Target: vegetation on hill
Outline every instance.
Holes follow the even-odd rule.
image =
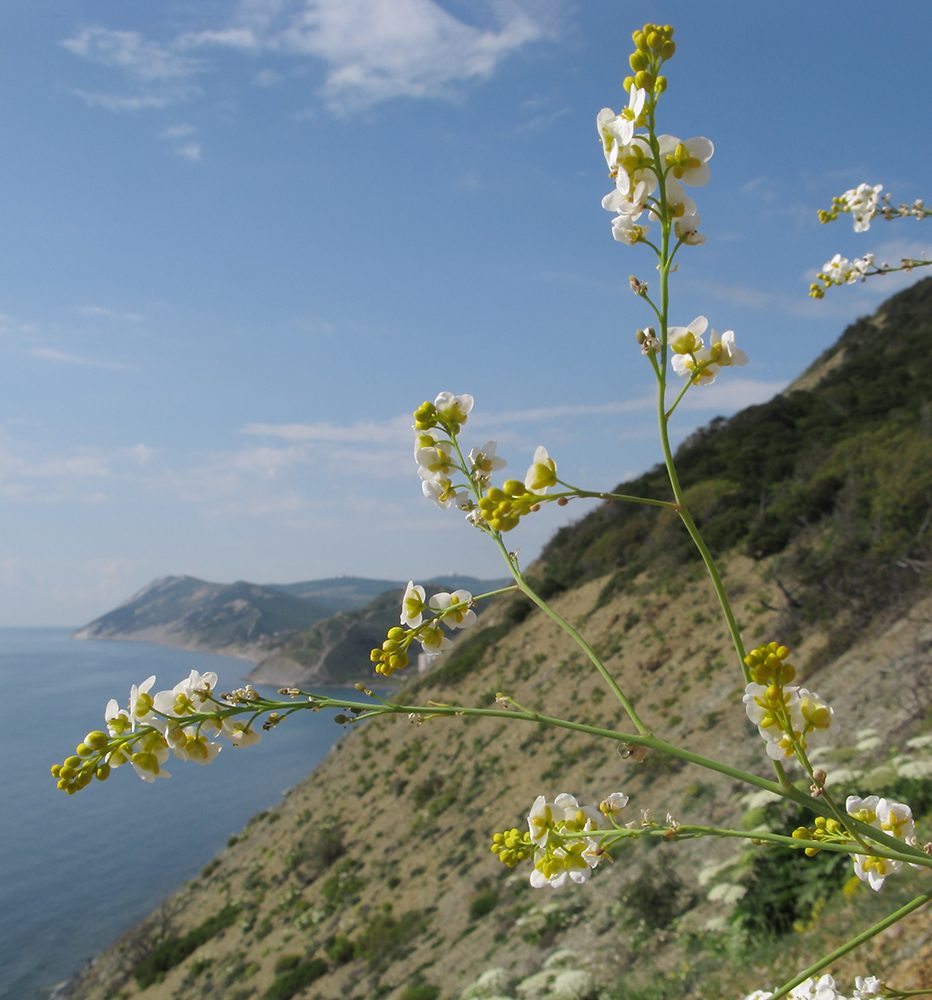
[[[799,382],[809,388],[791,388],[767,403],[745,409],[729,419],[716,419],[681,445],[676,454],[677,467],[692,513],[714,553],[739,546],[754,559],[782,553],[774,572],[791,576],[800,590],[787,597],[792,610],[810,620],[847,606],[854,612],[885,604],[928,576],[932,546],[932,371],[926,360],[932,336],[932,278],[926,279],[888,300],[875,315],[854,322]],[[608,573],[613,573],[606,594],[629,585],[646,567],[673,569],[696,559],[695,550],[674,513],[653,507],[613,503],[560,530],[543,551],[539,571],[545,597]],[[664,468],[660,466],[615,488],[620,493],[668,499],[670,492]]]

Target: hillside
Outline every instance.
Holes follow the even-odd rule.
[[[284,636],[340,611],[340,605],[326,600],[293,596],[278,589],[240,581],[229,585],[212,583],[189,576],[170,577],[155,580],[114,610],[84,626],[73,634],[77,639],[118,639],[155,642],[186,649],[216,652],[249,660],[258,660],[284,641]]]
[[[213,583],[188,576],[170,576],[154,580],[120,606],[73,633],[73,638],[149,641],[191,650],[215,652],[257,662],[269,660],[261,673],[269,683],[286,683],[275,679],[279,653],[288,643],[303,651],[321,634],[327,635],[322,663],[309,674],[322,683],[342,684],[359,677],[352,666],[357,662],[359,630],[356,619],[389,621],[384,612],[385,600],[379,605],[379,595],[405,587],[403,583],[355,577],[339,577],[282,585],[259,585],[241,581],[231,584]],[[499,587],[503,581],[484,581],[454,575],[434,578],[435,590],[465,588],[477,593]],[[336,623],[309,639],[305,631],[337,614]],[[309,660],[299,654],[300,663],[307,665]],[[350,614],[349,620],[339,617],[343,611]],[[362,662],[365,669],[370,643]],[[374,600],[375,608],[365,610]]]
[[[287,639],[278,650],[265,658],[247,675],[247,680],[255,684],[296,687],[331,687],[371,681],[370,650],[381,646],[388,630],[398,624],[400,606],[405,590],[401,587],[382,594],[357,610],[338,613]],[[510,584],[509,580],[481,581],[464,577],[453,577],[444,581],[446,587],[468,589],[475,594]],[[424,589],[429,598],[443,589],[440,585],[427,583]],[[481,614],[483,607],[479,605],[476,610]]]
[[[633,823],[648,809],[689,823],[789,831],[805,819],[720,776],[656,753],[639,762],[585,736],[501,719],[435,718],[413,728],[403,716],[352,728],[316,771],[229,842],[229,847],[143,924],[127,933],[73,985],[74,1000],[141,997],[145,1000],[310,1000],[481,1000],[675,1000],[687,997],[736,997],[777,982],[909,898],[912,876],[890,879],[882,894],[852,885],[850,864],[823,852],[813,860],[729,841],[637,842],[600,867],[585,886],[532,890],[527,865],[509,871],[488,850],[493,832],[522,824],[536,795],[570,792],[588,804],[623,789]],[[925,842],[932,812],[932,596],[929,591],[932,490],[932,373],[924,362],[932,337],[932,278],[889,300],[875,316],[852,325],[793,392],[709,426],[683,445],[678,457],[698,518],[709,534],[748,646],[774,637],[789,644],[802,681],[833,703],[843,734],[819,759],[833,794],[889,794],[912,804]],[[743,687],[712,592],[673,518],[611,504],[558,533],[533,571],[565,618],[583,630],[656,735],[760,774],[773,773],[741,703]],[[524,598],[500,599],[430,674],[411,678],[398,699],[411,706],[435,702],[488,706],[501,690],[532,710],[612,728],[622,722],[610,694],[566,636]],[[856,974],[888,977],[902,990],[932,985],[928,914],[919,913],[832,967],[846,987]],[[655,469],[619,491],[667,495]]]

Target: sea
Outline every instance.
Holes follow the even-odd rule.
[[[0,628],[0,699],[7,699],[0,721],[0,1000],[39,1000],[156,907],[168,895],[199,872],[257,812],[274,806],[288,789],[310,773],[343,734],[330,712],[296,714],[247,749],[227,744],[213,763],[204,766],[171,758],[166,766],[173,777],[150,784],[139,779],[128,765],[112,772],[105,784],[95,781],[71,797],[58,790],[49,768],[71,754],[89,730],[104,729],[104,709],[111,696],[126,706],[131,685],[156,674],[155,690],[172,687],[193,669],[217,672],[219,691],[238,687],[251,666],[247,661],[138,642],[73,640],[66,628]],[[348,691],[320,690],[335,697]]]

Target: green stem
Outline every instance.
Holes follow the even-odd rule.
[[[785,984],[772,994],[772,1000],[778,1000],[786,995],[798,985],[888,928],[919,908],[932,899],[932,892],[928,892],[916,898],[887,917],[825,956],[813,965]]]
[[[567,622],[556,612],[529,586],[504,545],[499,534],[496,540],[504,555],[518,587],[531,600],[576,642],[596,668],[620,703],[639,734],[646,735],[649,731],[640,720],[631,703],[588,642]]]
[[[573,491],[572,495],[577,497],[620,501],[664,507],[675,509],[676,503],[669,501],[604,492],[579,490],[562,481],[558,480],[562,485],[566,486]],[[553,499],[559,499],[558,495]]]

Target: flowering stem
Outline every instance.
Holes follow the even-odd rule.
[[[863,848],[854,843],[808,840],[762,831],[742,831],[730,829],[681,825],[676,831],[673,839],[694,839],[705,836],[714,836],[727,839],[743,839],[771,843],[802,850],[809,848],[819,851],[827,851],[854,855],[863,852]],[[922,864],[913,854],[907,854],[887,848],[872,848],[867,849],[874,856],[914,864]],[[924,867],[932,869],[932,857],[926,856]],[[652,832],[669,835],[668,831],[661,828]]]
[[[845,955],[932,900],[932,890],[916,898],[865,931],[849,940],[843,945],[830,953],[786,983],[771,995],[771,1000],[778,1000],[786,995],[795,987]]]
[[[582,498],[588,498],[608,500],[615,500],[671,508],[675,509],[676,505],[674,502],[605,492],[601,492],[578,490],[572,487],[569,488],[573,490],[573,495]],[[558,480],[563,485],[570,485]]]
[[[528,597],[568,634],[574,639],[596,668],[621,704],[639,734],[646,735],[649,731],[640,720],[631,703],[593,649],[580,634],[541,598],[529,586],[501,540],[500,533],[496,533],[496,541],[504,555],[518,587]]]

